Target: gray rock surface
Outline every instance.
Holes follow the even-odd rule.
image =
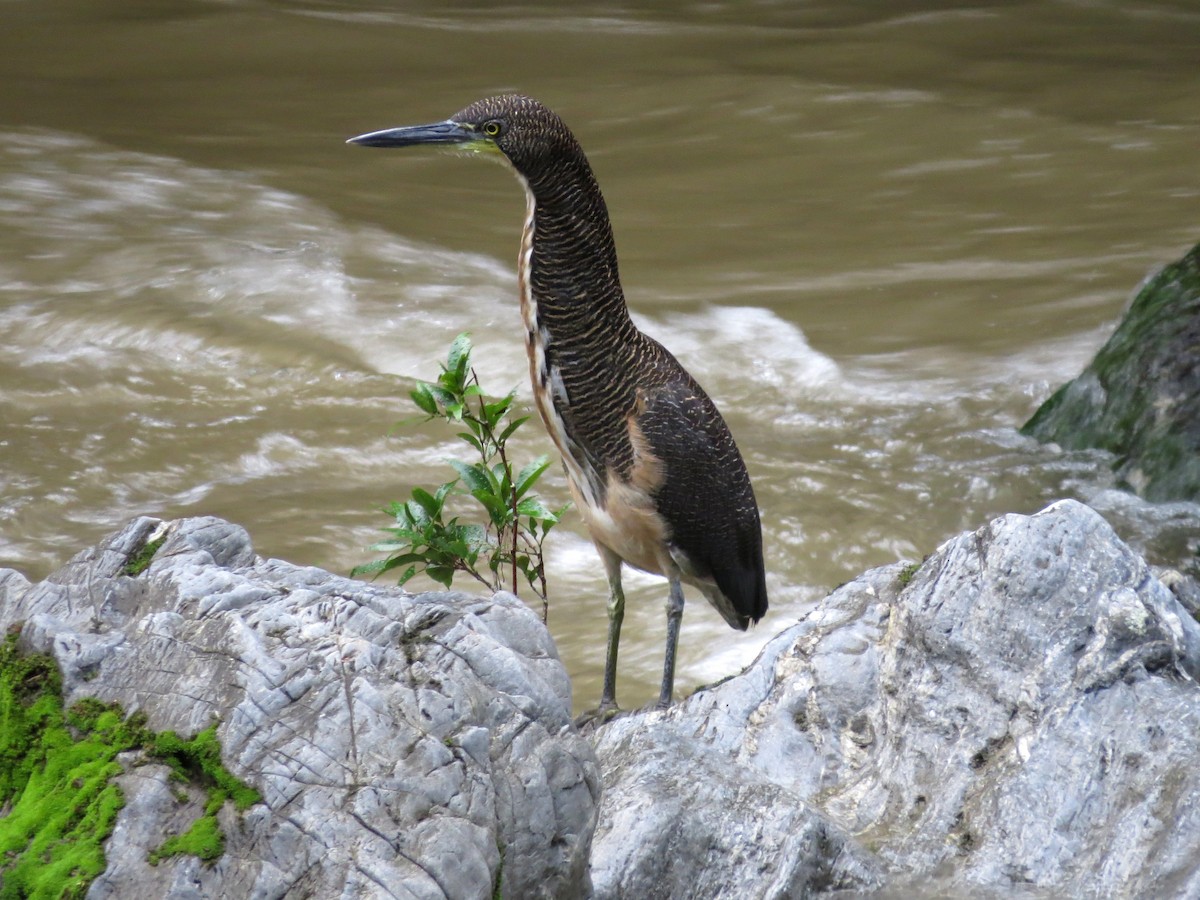
[[[1200,627],[1093,510],[1066,500],[1032,517],[1011,515],[943,544],[904,586],[901,565],[875,570],[836,590],[806,619],[777,636],[746,672],[669,709],[631,714],[603,725],[596,738],[605,790],[593,845],[592,876],[597,898],[801,897],[828,892],[896,897],[1198,897],[1200,888]]]
[[[547,633],[533,613],[511,596],[413,595],[255,556],[243,529],[215,519],[178,520],[145,573],[128,577],[121,570],[160,523],[140,518],[39,585],[0,570],[0,625],[23,620],[25,643],[56,655],[69,702],[91,695],[148,713],[150,727],[192,734],[217,719],[227,767],[262,792],[263,802],[240,815],[228,804],[221,814],[227,853],[212,866],[185,856],[148,866],[145,853],[188,825],[205,801],[199,790],[182,791],[164,766],[125,762],[125,805],[108,846],[109,869],[91,887],[90,897],[490,897],[498,880],[507,897],[644,898],[807,897],[1198,897],[1200,887],[1200,628],[1178,601],[1198,603],[1195,581],[1173,572],[1158,577],[1088,507],[1066,500],[1034,516],[1008,516],[944,543],[910,578],[901,564],[874,570],[833,592],[806,619],[777,635],[748,670],[665,711],[631,713],[598,728],[595,749],[570,726],[570,686]]]
[[[187,519],[165,524],[140,518],[42,583],[31,585],[14,572],[0,572],[0,625],[24,621],[23,640],[34,650],[53,653],[63,672],[66,701],[92,696],[147,713],[151,729],[193,734],[218,720],[224,762],[230,771],[262,792],[263,802],[239,816],[228,803],[220,816],[227,837],[226,854],[212,866],[184,856],[148,866],[145,853],[195,817],[203,797],[179,798],[163,766],[130,767],[121,779],[127,800],[107,849],[109,868],[92,886],[89,897],[315,897],[490,898],[498,882],[505,898],[588,896],[587,859],[600,788],[592,747],[571,728],[570,685],[551,640],[536,615],[508,594],[481,599],[459,594],[414,595],[256,556],[243,529],[216,519]],[[134,577],[121,574],[128,559],[161,526],[169,535],[146,571]]]

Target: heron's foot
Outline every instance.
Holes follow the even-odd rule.
[[[585,712],[575,719],[574,723],[577,729],[584,733],[589,733],[608,722],[623,712],[613,701],[602,702],[597,708]]]

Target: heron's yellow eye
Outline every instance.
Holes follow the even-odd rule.
[[[496,137],[501,133],[502,127],[498,121],[493,120],[485,123],[482,128],[484,134],[490,137]]]

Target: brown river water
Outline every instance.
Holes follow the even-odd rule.
[[[1007,512],[1030,513],[1063,496],[1088,501],[1156,562],[1176,564],[1197,551],[1200,509],[1186,504],[1151,506],[1115,489],[1106,455],[1062,452],[1022,438],[1016,430],[1055,386],[1075,375],[1107,337],[1141,279],[1200,240],[1200,7],[1193,1],[747,3],[522,5],[448,3],[5,0],[0,12],[0,563],[38,579],[133,515],[219,515],[246,526],[259,553],[348,573],[387,523],[377,507],[444,478],[443,458],[460,450],[445,429],[397,429],[413,378],[431,377],[455,333],[473,332],[483,383],[529,401],[514,265],[525,201],[504,168],[422,151],[365,150],[342,143],[362,131],[442,119],[481,95],[516,89],[560,111],[588,151],[613,217],[626,294],[640,326],[669,346],[718,401],[746,457],[762,508],[772,609],[758,629],[737,635],[696,596],[684,616],[678,685],[684,691],[734,672],[826,592],[870,566],[928,555],[947,537]],[[550,543],[551,624],[581,707],[596,701],[603,664],[605,582],[600,564],[573,513]],[[631,574],[619,696],[627,706],[655,697],[664,631],[665,582]],[[521,457],[550,451],[549,441],[533,423],[516,444]],[[552,468],[542,492],[555,504],[568,499],[564,478]]]

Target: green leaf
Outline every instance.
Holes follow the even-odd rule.
[[[377,562],[379,573],[384,573],[396,567],[397,563],[395,564],[393,556]]]
[[[457,526],[456,534],[469,545],[476,554],[482,550],[488,549],[491,545],[488,539],[487,530],[482,526],[475,524]]]
[[[538,498],[534,497],[526,497],[519,502],[517,506],[517,511],[518,515],[530,517],[544,522],[547,521],[556,522],[557,518],[553,512],[546,508]]]
[[[458,402],[458,394],[449,390],[441,386],[429,385],[429,391],[439,405],[443,407],[448,407]]]
[[[374,576],[381,573],[386,565],[387,560],[377,560],[360,565],[354,566],[350,572],[350,576],[355,578],[366,575]],[[375,550],[377,548],[373,547],[369,549]]]
[[[447,372],[455,373],[461,382],[470,364],[470,359],[472,347],[468,332],[463,332],[456,336],[451,345],[447,360]]]
[[[487,475],[489,486],[489,490],[494,496],[507,501],[507,493],[504,489],[504,484],[507,479],[507,473],[503,463],[498,463],[491,468],[480,465],[480,469]]]
[[[415,500],[410,500],[405,505],[405,511],[406,515],[410,520],[412,525],[423,529],[430,521],[430,517],[419,501]]]
[[[456,436],[476,449],[479,453],[483,454],[484,452],[483,446],[479,439],[469,432],[459,432]]]
[[[396,523],[395,527],[387,530],[396,536],[401,537],[416,525],[412,518],[408,503],[400,507],[397,511],[395,519]]]
[[[499,422],[505,415],[509,409],[515,397],[515,392],[510,392],[508,395],[491,403],[485,402],[482,404],[483,416],[484,420],[490,428],[494,429]]]
[[[497,443],[503,443],[522,425],[529,419],[529,416],[522,416],[510,422],[497,438]]]
[[[525,576],[532,587],[538,575],[536,566],[532,564],[530,557],[521,555],[517,560],[517,565],[519,569]]]
[[[453,580],[454,570],[451,566],[441,565],[428,565],[425,570],[426,575],[436,582],[441,584],[447,588],[450,588]]]
[[[443,504],[441,500],[419,487],[412,488],[412,497],[429,517],[435,519],[441,515]]]
[[[518,500],[523,496],[549,467],[553,463],[548,455],[542,455],[524,466],[517,475],[515,487]]]
[[[402,565],[413,563],[425,562],[425,554],[421,553],[411,552],[393,556],[386,560],[389,569]]]
[[[411,541],[406,540],[402,542],[385,542],[373,544],[368,548],[373,551],[391,554],[407,548],[411,546]]]
[[[398,547],[407,546],[415,540],[421,540],[422,531],[406,526],[384,529],[384,531],[392,536],[392,541],[386,541],[372,546],[372,548],[383,552],[391,552]],[[403,542],[400,544],[393,544],[394,541]]]
[[[456,471],[469,492],[473,495],[480,491],[491,492],[491,485],[489,479],[490,474],[485,467],[480,464],[469,464],[460,460],[450,459],[446,462]]]
[[[538,546],[540,547],[545,538],[548,533],[557,523],[557,519],[542,519],[530,517],[528,520],[528,529]]]
[[[416,387],[410,392],[410,396],[416,405],[424,412],[431,416],[436,416],[438,412],[437,402],[433,393],[432,386],[425,382],[418,382]]]
[[[507,503],[511,501],[512,491],[511,470],[505,463],[501,462],[492,467],[491,472],[492,476],[496,483],[496,494]]]
[[[478,491],[471,494],[486,509],[493,524],[498,528],[503,528],[512,521],[512,511],[505,501],[488,491]]]
[[[458,540],[454,540],[445,542],[445,551],[454,557],[471,562],[471,551],[466,541]]]

